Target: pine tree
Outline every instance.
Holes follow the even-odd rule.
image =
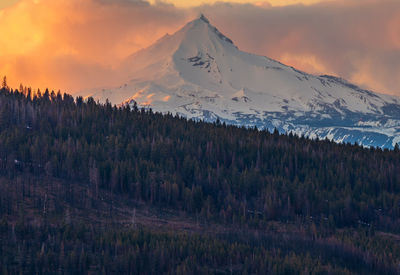
[[[7,77],[5,75],[3,78],[2,85],[2,89],[8,89],[7,81]]]

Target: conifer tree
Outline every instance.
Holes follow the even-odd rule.
[[[2,89],[8,89],[7,81],[7,77],[5,75],[3,78],[2,85]]]

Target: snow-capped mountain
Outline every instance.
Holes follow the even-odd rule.
[[[310,75],[268,58],[240,51],[231,40],[218,31],[205,17],[201,17],[189,23],[173,35],[166,35],[151,46],[129,57],[118,70],[127,81],[117,88],[91,90],[89,95],[103,102],[108,99],[114,104],[132,104],[136,101],[139,106],[150,107],[155,111],[175,113],[188,118],[212,121],[218,119],[230,124],[250,126],[272,130],[276,128],[282,132],[292,132],[310,137],[328,138],[340,142],[356,142],[365,146],[373,146],[391,148],[400,141],[400,98],[376,93],[362,89],[339,78],[325,75],[321,76]]]

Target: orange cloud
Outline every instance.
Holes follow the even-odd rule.
[[[10,6],[17,2],[19,0],[2,0],[0,3],[0,9]]]
[[[16,4],[1,11],[0,18],[0,75],[7,75],[11,85],[16,86],[21,82],[25,84],[43,88],[47,86],[75,91],[81,89],[95,86],[110,85],[116,80],[112,75],[112,67],[117,65],[119,61],[131,53],[148,45],[167,32],[174,31],[187,20],[178,9],[171,7],[153,7],[142,1],[125,1],[91,0],[21,0]],[[157,17],[156,21],[150,19]]]
[[[281,55],[281,62],[288,64],[296,68],[302,68],[302,70],[306,71],[313,74],[321,74],[319,73],[324,72],[327,74],[333,74],[335,73],[329,71],[325,66],[323,61],[319,60],[317,56],[313,55],[295,55],[288,53],[286,53]]]

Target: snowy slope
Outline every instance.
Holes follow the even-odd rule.
[[[137,102],[139,106],[151,107],[155,111],[176,113],[189,118],[212,121],[217,118],[230,124],[252,126],[270,129],[277,128],[283,132],[291,131],[312,137],[329,138],[339,142],[357,142],[366,146],[393,147],[396,142],[400,142],[400,98],[376,93],[362,89],[343,80],[332,76],[316,76],[305,73],[268,58],[240,51],[231,40],[218,31],[205,17],[201,17],[189,23],[173,35],[166,35],[150,47],[128,57],[119,69],[119,74],[128,81],[119,87],[108,89],[92,90],[89,95],[103,102],[107,99],[116,104]]]

